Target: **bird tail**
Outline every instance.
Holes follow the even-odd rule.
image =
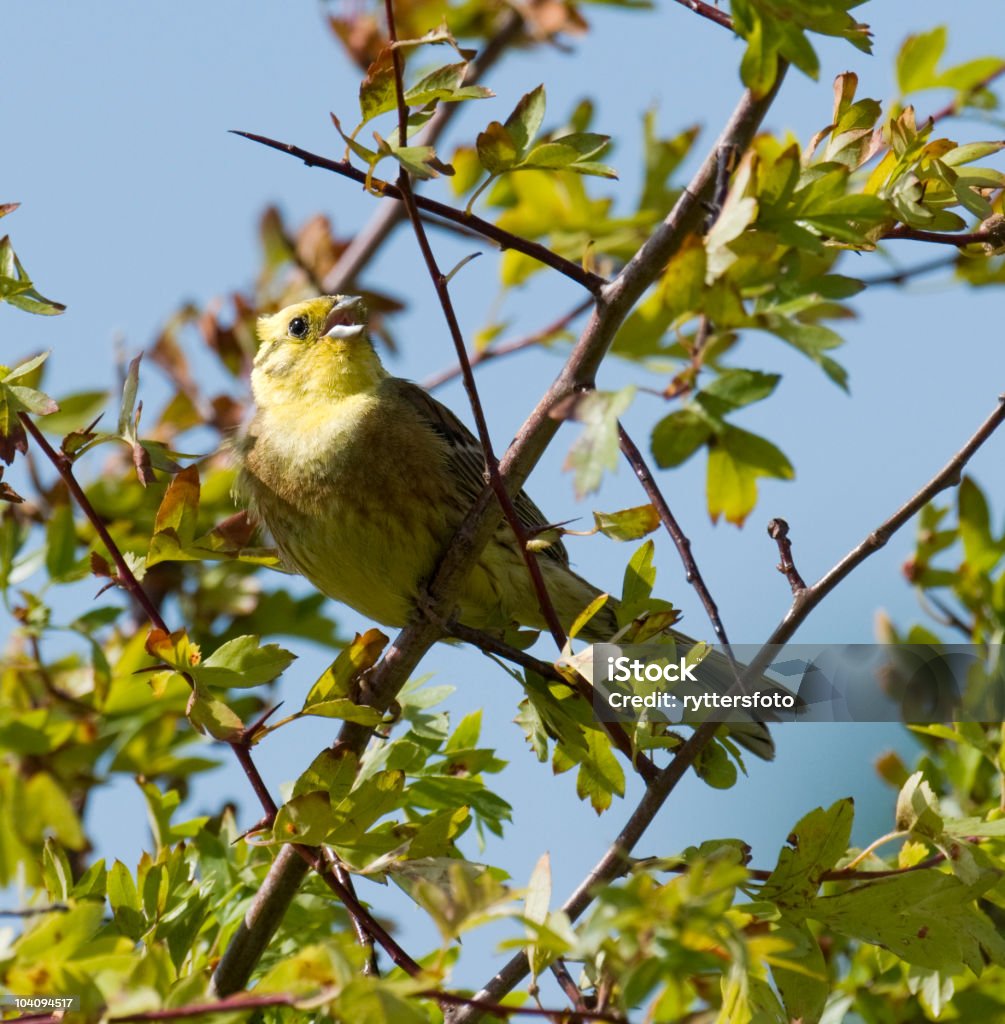
[[[769,761],[775,757],[775,746],[767,725],[757,716],[752,715],[741,720],[728,723],[728,731],[731,738],[751,753],[760,758]],[[724,694],[736,683],[737,673],[742,673],[746,666],[737,664],[736,670],[724,654],[712,650],[701,661],[703,682],[711,692]],[[619,602],[610,596],[607,601],[579,631],[578,637],[590,643],[612,642],[618,630],[617,614]],[[672,634],[680,655],[687,655],[698,642],[673,629]],[[757,686],[776,689],[779,684],[763,676]],[[577,576],[578,580],[596,597],[601,593]]]

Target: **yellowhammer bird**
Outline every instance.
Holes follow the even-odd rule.
[[[385,626],[401,627],[408,621],[449,540],[484,488],[484,456],[480,443],[452,412],[412,382],[390,376],[368,339],[361,299],[350,296],[323,296],[290,306],[259,321],[260,344],[250,379],[257,411],[236,449],[240,469],[236,490],[268,529],[285,561],[323,592]],[[504,522],[482,554],[458,597],[458,620],[473,628],[500,628],[517,624],[543,630],[545,624],[514,534]],[[543,550],[539,562],[554,608],[566,628],[601,591],[571,570],[565,547],[558,541]],[[579,634],[589,641],[609,640],[618,627],[612,598]],[[533,530],[549,522],[523,491],[513,502],[521,523]],[[758,735],[756,753],[770,757],[771,743],[764,728],[752,722]]]

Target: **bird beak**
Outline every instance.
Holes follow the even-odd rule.
[[[366,324],[357,322],[360,316],[365,315],[361,307],[363,299],[359,296],[343,296],[331,309],[325,323],[325,337],[340,339],[349,339],[358,337],[364,333]]]

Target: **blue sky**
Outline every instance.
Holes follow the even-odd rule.
[[[24,204],[3,225],[42,292],[68,304],[67,314],[51,321],[0,307],[0,362],[51,347],[50,391],[113,385],[113,344],[138,352],[182,299],[204,302],[252,279],[257,269],[256,217],[267,203],[278,203],[291,224],[323,210],[343,235],[366,223],[376,201],[357,186],[227,134],[232,127],[259,132],[337,157],[342,152],[327,113],[354,120],[358,77],[327,33],[316,4],[137,4],[119,0],[83,6],[38,0],[4,10],[2,200]],[[782,616],[790,598],[763,525],[778,514],[790,522],[802,575],[815,579],[938,469],[990,410],[1005,381],[1005,354],[991,325],[1002,322],[1001,293],[951,289],[936,275],[898,294],[887,290],[856,300],[859,320],[840,326],[848,344],[837,354],[852,374],[850,398],[777,340],[754,337],[741,348],[738,364],[784,374],[776,399],[747,411],[741,424],[778,442],[798,470],[795,483],[764,482],[761,501],[744,530],[707,521],[702,458],[660,479],[688,534],[734,641],[758,642]],[[641,110],[654,106],[664,135],[698,121],[708,126],[696,150],[702,153],[740,93],[736,70],[741,44],[676,4],[665,2],[648,15],[589,5],[584,10],[598,31],[564,52],[541,50],[514,58],[490,78],[498,99],[468,105],[451,138],[467,138],[489,119],[503,119],[522,92],[542,81],[547,86],[550,122],[560,120],[583,93],[597,100],[596,128],[624,140],[609,159],[622,174],[620,193],[635,194]],[[738,835],[754,843],[759,865],[767,865],[796,818],[810,807],[852,792],[859,798],[859,841],[886,830],[893,798],[875,782],[870,762],[877,751],[905,740],[889,727],[811,727],[784,729],[774,766],[752,765],[750,779],[724,794],[690,782],[677,792],[641,852],[668,853],[710,835]],[[455,712],[486,708],[486,739],[514,763],[504,792],[519,809],[510,841],[485,854],[523,882],[544,845],[552,847],[558,895],[568,891],[619,828],[625,812],[620,805],[600,819],[576,801],[572,781],[533,761],[511,721],[518,697],[514,685],[474,652],[444,650],[432,653],[423,667],[456,686]],[[845,45],[821,43],[823,70],[818,84],[792,73],[765,125],[804,140],[829,121],[831,79],[852,64],[860,74],[860,95],[892,96],[892,56],[905,34],[938,24],[949,7],[926,0],[909,5],[869,3],[855,13],[875,27],[876,56],[863,57]],[[817,610],[798,637],[813,642],[868,642],[878,607],[903,624],[918,617],[916,603],[898,568],[912,546],[909,528]],[[395,326],[403,350],[392,371],[419,380],[452,361],[450,341],[411,237],[401,230],[365,278],[408,299],[409,311]],[[502,449],[559,366],[559,355],[543,353],[487,366],[479,377],[497,449]],[[529,490],[556,521],[641,503],[636,483],[623,469],[589,502],[577,506],[560,464],[573,434],[566,428],[532,480]],[[144,836],[140,795],[125,781],[94,805],[104,854],[134,860]],[[577,301],[575,285],[548,278],[505,299],[515,330],[540,326]],[[497,258],[487,254],[464,270],[454,288],[463,328],[469,337],[486,322],[496,287]],[[327,742],[327,727],[298,727],[297,735],[277,738],[265,766],[273,788],[305,767],[303,753]],[[669,543],[659,539],[659,591],[683,609],[688,630],[702,635],[706,622]],[[581,541],[570,546],[579,569],[603,587],[617,587],[629,550],[610,542]],[[950,59],[960,60],[989,52],[980,19],[956,16],[950,28]],[[972,463],[1000,521],[1002,439],[996,439]],[[663,408],[643,396],[627,420],[640,442]],[[299,690],[324,660],[307,649],[285,686]],[[602,388],[642,381],[636,369],[611,363],[600,376]],[[441,263],[448,268],[474,245],[434,236]],[[243,786],[228,770],[215,775],[205,805]],[[878,257],[849,257],[843,272],[877,273],[884,266]],[[994,138],[1001,128],[963,123],[959,137]],[[907,264],[932,255],[902,242],[892,254]],[[454,386],[440,396],[465,416],[464,394]],[[392,911],[413,928],[418,915],[401,901]],[[350,632],[367,624],[347,610],[340,618]],[[136,811],[128,828],[120,829],[123,806]],[[143,386],[157,395],[156,375],[148,369]],[[939,107],[946,97],[931,93],[922,109]],[[484,974],[482,949],[468,982]]]

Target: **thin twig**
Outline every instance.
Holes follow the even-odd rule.
[[[1005,73],[1005,62],[1001,66],[973,86],[964,94],[956,98],[937,111],[930,115],[927,120],[927,124],[934,124],[941,120],[958,113],[967,99],[986,88]]]
[[[440,270],[421,219],[408,172],[402,167],[398,179],[398,188],[426,266],[431,278],[452,338],[485,460],[488,479],[517,543],[531,580],[542,616],[558,648],[562,649],[566,642],[566,635],[548,591],[536,553],[528,549],[527,534],[499,472],[499,462],[494,452],[484,412],[449,289],[448,279]],[[408,109],[405,100],[402,50],[394,46],[391,53],[395,82],[398,117],[398,140],[401,147],[407,144]],[[392,0],[384,0],[389,38],[392,44],[397,41]]]
[[[777,647],[784,644],[821,600],[859,565],[886,544],[890,537],[938,493],[959,483],[964,465],[1005,420],[1005,396],[1001,396],[997,407],[966,443],[932,479],[817,582],[794,598],[789,611],[741,675],[737,687],[762,674],[770,663]],[[651,823],[659,809],[701,752],[718,731],[719,723],[708,720],[699,726],[679,749],[674,759],[647,791],[617,838],[561,908],[574,921],[589,905],[597,888],[622,874],[629,866],[629,854]],[[520,953],[513,957],[478,994],[479,998],[498,999],[517,985],[529,969],[526,953]],[[470,1024],[475,1019],[462,1011],[452,1017],[451,1024]]]
[[[793,595],[798,595],[806,589],[806,585],[794,563],[792,552],[792,544],[789,538],[789,525],[784,519],[774,518],[768,523],[767,530],[769,536],[776,542],[780,559],[777,569],[785,577],[789,584]]]
[[[559,427],[549,414],[556,403],[591,385],[598,366],[630,310],[688,238],[700,229],[704,202],[711,196],[716,168],[715,149],[701,164],[672,210],[610,285],[603,286],[603,297],[557,377],[520,430],[499,465],[508,487],[521,488]],[[225,954],[227,983],[240,988],[247,980],[307,870],[292,849],[284,848],[278,855],[260,894],[253,902]],[[429,604],[436,607],[441,619],[449,618],[464,580],[496,530],[502,515],[487,486],[444,552],[428,588]],[[380,661],[362,682],[359,703],[385,712],[433,643],[441,638],[442,630],[430,617],[422,614],[397,635]],[[780,87],[786,69],[782,65],[774,89],[760,98],[746,91],[715,145],[734,144],[740,153],[747,148]],[[363,751],[373,730],[348,721],[341,729],[335,749]]]
[[[311,994],[278,993],[258,995],[241,995],[184,1006],[108,1016],[109,1022],[148,1022],[189,1019],[213,1014],[241,1012],[272,1007],[291,1007],[305,1010],[337,999],[339,989],[330,987]],[[569,1024],[587,1024],[591,1021],[599,1021],[608,1024],[627,1024],[627,1019],[621,1014],[600,1011],[556,1009],[507,1005],[467,997],[434,989],[427,989],[416,994],[421,997],[448,1006],[466,1006],[502,1020],[515,1016],[548,1017],[565,1021]],[[22,1021],[29,1018],[13,1018]]]
[[[998,405],[966,443],[933,478],[891,516],[865,538],[818,581],[795,597],[788,613],[768,639],[766,647],[777,646],[786,643],[811,610],[856,568],[869,557],[882,548],[895,533],[940,492],[959,485],[963,469],[975,453],[1005,421],[1005,395],[999,397]]]
[[[870,287],[893,285],[900,285],[914,278],[944,269],[949,269],[955,267],[957,262],[957,256],[941,257],[911,267],[907,267],[881,275],[861,278],[862,283]]]
[[[513,234],[482,218],[421,195],[415,195],[415,204],[420,209],[454,222],[496,242],[504,249],[517,250],[573,280],[595,295],[606,283],[604,278],[563,257],[539,243]],[[367,174],[345,161],[335,161],[296,146],[244,131],[235,130],[231,133],[296,157],[309,167],[318,167],[341,175],[363,184],[367,183]],[[370,181],[370,190],[377,195],[398,200],[403,198],[398,186],[374,177]]]
[[[579,303],[572,309],[542,328],[528,335],[508,341],[498,343],[472,353],[469,357],[471,367],[536,346],[564,330],[577,318],[591,308],[594,299],[589,298]],[[459,363],[426,379],[422,384],[424,389],[433,390],[462,374],[462,369]]]
[[[733,23],[730,16],[716,7],[701,0],[676,0],[676,2],[702,17],[728,29],[733,30]]]
[[[901,225],[892,229],[883,236],[883,240],[910,240],[949,245],[961,248],[969,245],[993,242],[1000,239],[1000,233],[993,230],[982,230],[966,233],[938,232],[918,229],[905,225]]]
[[[660,490],[641,453],[623,426],[619,423],[619,442],[621,450],[638,478],[672,540],[684,565],[687,582],[692,585],[699,597],[708,616],[719,644],[723,646],[729,658],[735,661],[729,641],[716,604],[704,580],[693,554],[690,540],[683,531]]]

